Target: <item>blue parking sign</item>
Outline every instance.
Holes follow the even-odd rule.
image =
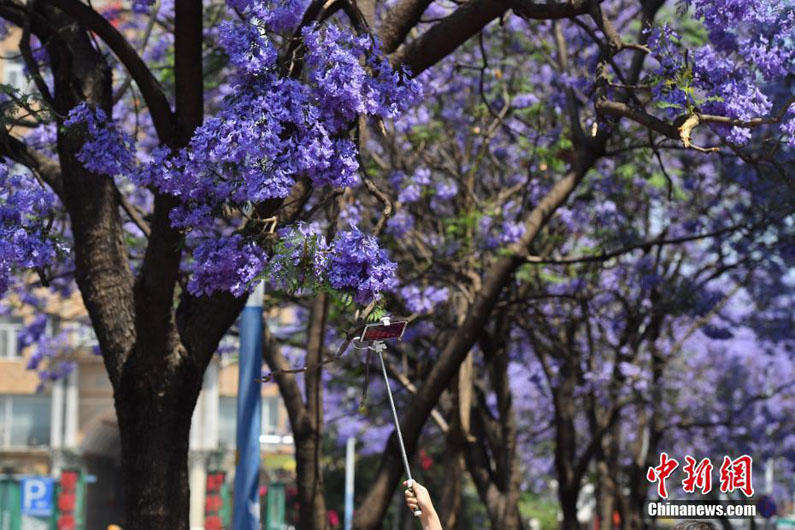
[[[40,517],[53,515],[53,479],[50,477],[27,477],[21,479],[21,514],[24,515]]]

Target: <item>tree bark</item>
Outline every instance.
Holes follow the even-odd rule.
[[[579,485],[575,486],[571,484],[559,485],[558,496],[560,502],[562,515],[562,519],[560,527],[561,530],[580,530],[581,528],[577,515],[577,502],[579,494]]]
[[[580,528],[577,516],[577,503],[581,486],[581,475],[577,469],[575,416],[576,412],[575,390],[576,380],[575,368],[565,360],[561,364],[559,379],[559,387],[554,389],[556,445],[555,450],[555,467],[557,472],[558,488],[558,495],[563,519],[561,525],[561,530],[574,530]]]
[[[142,355],[135,354],[127,364],[115,394],[122,446],[122,466],[126,488],[127,516],[125,528],[140,529],[188,529],[190,501],[187,464],[188,442],[192,414],[201,386],[203,367],[193,365],[175,351],[171,359],[183,359],[175,363],[167,361],[157,366],[148,364]]]
[[[453,416],[446,439],[446,454],[445,458],[446,478],[443,490],[439,513],[443,528],[454,529],[458,520],[461,507],[461,499],[463,476],[465,465],[465,450],[471,436],[470,432],[473,379],[473,357],[471,352],[461,365],[457,376],[450,386]]]
[[[321,464],[323,433],[323,410],[322,361],[328,300],[326,293],[321,293],[312,302],[309,327],[306,364],[311,367],[318,366],[307,370],[305,374],[306,408],[307,421],[298,432],[294,432],[296,443],[297,476],[299,501],[301,508],[301,518],[299,526],[302,530],[323,530],[328,527]]]
[[[321,292],[312,303],[308,332],[307,357],[306,362],[307,366],[319,366],[305,371],[305,399],[301,394],[301,389],[294,374],[283,371],[290,368],[289,364],[282,354],[277,343],[266,329],[263,354],[264,359],[272,371],[289,416],[295,442],[295,455],[297,467],[297,485],[300,510],[299,529],[304,530],[325,530],[328,526],[321,468],[323,416],[322,372],[318,362],[322,359],[328,308],[328,296]]]
[[[464,454],[464,448],[459,442],[448,440],[446,445],[444,474],[445,480],[438,511],[439,517],[443,528],[447,530],[454,530],[458,522],[462,503],[462,484],[464,476],[465,463]]]
[[[596,463],[598,484],[597,489],[597,512],[599,519],[599,526],[600,530],[613,530],[613,515],[616,509],[616,495],[617,493],[614,481],[607,463],[604,458],[597,457]]]

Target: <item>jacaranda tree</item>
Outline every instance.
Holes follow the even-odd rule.
[[[187,454],[190,420],[204,371],[222,336],[236,319],[253,284],[264,279],[275,293],[315,292],[306,361],[322,359],[327,303],[349,308],[340,343],[345,347],[363,320],[392,304],[418,308],[442,302],[441,281],[398,269],[383,242],[387,242],[405,269],[433,259],[433,250],[447,251],[461,285],[435,353],[402,418],[408,449],[413,451],[425,423],[476,347],[494,337],[493,319],[529,294],[535,275],[526,266],[585,250],[595,262],[637,248],[662,247],[669,241],[653,229],[665,220],[648,213],[646,230],[599,236],[597,247],[565,235],[579,224],[609,218],[616,201],[591,189],[628,153],[643,153],[673,188],[696,189],[695,162],[680,162],[676,180],[665,171],[670,159],[697,160],[750,194],[758,177],[786,184],[795,120],[787,81],[795,70],[792,36],[795,8],[788,2],[690,0],[666,7],[663,0],[573,0],[554,2],[471,0],[462,4],[408,0],[379,5],[374,2],[229,0],[225,5],[186,0],[146,2],[104,10],[76,0],[0,0],[0,16],[13,26],[32,86],[29,94],[5,90],[0,207],[0,289],[25,299],[34,272],[40,284],[63,292],[74,279],[89,314],[114,391],[121,435],[129,528],[187,528]],[[465,209],[446,213],[456,248],[443,246],[421,220],[427,248],[399,248],[413,211],[394,207],[417,203],[424,193]],[[357,528],[378,528],[403,469],[392,436],[368,495],[357,513]],[[317,438],[323,421],[308,422],[318,390],[290,418],[306,439]],[[431,149],[427,160],[405,158],[447,135],[460,156],[445,160],[449,148]],[[353,189],[363,210],[357,217],[345,212],[346,189]],[[438,93],[446,128],[429,118]],[[319,389],[324,380],[309,369],[306,382]],[[488,26],[488,31],[456,55],[456,49]],[[696,216],[688,233],[711,228]],[[472,134],[470,115],[488,125]],[[499,50],[500,74],[487,61]],[[493,251],[475,255],[469,245],[480,245]],[[578,208],[562,209],[574,194]],[[490,208],[481,219],[473,211]]]

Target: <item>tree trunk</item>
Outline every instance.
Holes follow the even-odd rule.
[[[446,454],[445,458],[446,478],[443,490],[439,513],[442,527],[451,530],[456,527],[461,507],[461,498],[463,475],[465,467],[465,451],[470,435],[473,377],[473,356],[470,352],[466,359],[461,365],[457,378],[451,383],[450,388],[452,399],[453,416],[446,439]]]
[[[266,328],[263,355],[265,361],[273,372],[288,413],[295,442],[295,455],[297,466],[297,485],[300,510],[299,529],[304,530],[325,530],[328,526],[321,466],[323,417],[322,370],[318,363],[322,359],[325,336],[326,318],[328,310],[328,296],[322,292],[313,300],[309,321],[306,365],[312,367],[305,372],[305,397],[301,395],[301,390],[294,374],[283,371],[291,367],[282,354],[277,343]]]
[[[175,352],[173,356],[176,366],[161,366],[161,370],[156,370],[133,357],[126,366],[115,397],[122,447],[122,466],[126,490],[127,518],[124,528],[155,530],[188,530],[190,499],[188,484],[188,441],[192,414],[201,385],[202,370],[192,366]]]
[[[577,516],[577,504],[581,483],[581,473],[582,463],[577,457],[577,437],[575,424],[576,408],[575,392],[577,380],[577,369],[573,362],[573,357],[571,352],[562,359],[558,377],[558,385],[552,388],[555,412],[554,417],[556,438],[555,453],[555,465],[558,483],[558,494],[563,518],[561,526],[562,530],[572,530],[580,528]]]
[[[299,529],[304,530],[325,530],[328,526],[328,521],[326,513],[322,475],[319,459],[321,453],[317,437],[310,433],[300,440],[296,439],[297,487],[300,510]]]
[[[598,486],[597,490],[599,526],[600,530],[613,530],[613,515],[616,509],[616,486],[607,463],[604,458],[599,458],[596,463],[597,465],[597,474]]]
[[[461,507],[461,498],[464,467],[464,448],[459,444],[448,440],[445,458],[445,480],[438,511],[442,527],[446,530],[452,530],[456,528]]]
[[[512,397],[508,375],[509,360],[503,340],[495,343],[490,338],[495,335],[503,338],[508,334],[503,327],[497,329],[493,335],[483,334],[479,343],[488,367],[488,372],[492,390],[496,396],[498,416],[493,418],[487,411],[486,397],[479,391],[472,425],[475,436],[468,442],[467,466],[476,486],[480,499],[486,506],[492,530],[518,530],[522,528],[522,522],[518,507],[521,479],[520,466],[517,456],[517,428],[515,412],[512,406]],[[499,322],[507,322],[507,318],[500,318]]]
[[[301,518],[299,527],[303,530],[324,530],[328,527],[321,464],[323,433],[323,390],[321,362],[323,355],[328,299],[326,293],[320,293],[314,300],[311,307],[308,335],[306,365],[310,368],[305,372],[306,415],[309,420],[300,431],[296,440],[297,477]]]
[[[571,485],[559,485],[558,494],[562,515],[562,519],[560,527],[561,530],[580,530],[580,526],[577,515],[578,513],[577,506],[577,502],[579,494],[579,485],[575,486]]]

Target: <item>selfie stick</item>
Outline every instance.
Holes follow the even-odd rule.
[[[386,344],[381,340],[374,340],[371,349],[377,352],[380,362],[389,401],[391,408],[401,455],[406,474],[408,479],[407,484],[408,489],[413,491],[413,481],[399,423],[399,420],[392,394],[387,371],[383,356],[383,352],[386,348]],[[385,334],[385,338],[400,338],[406,323],[402,323],[403,325],[397,336]],[[392,327],[389,317],[382,318],[382,325],[386,327]],[[421,516],[421,511],[419,507],[413,512],[416,517]],[[369,331],[365,328],[365,332],[362,336],[362,340],[366,340]],[[377,326],[372,326],[373,331],[377,331]]]

